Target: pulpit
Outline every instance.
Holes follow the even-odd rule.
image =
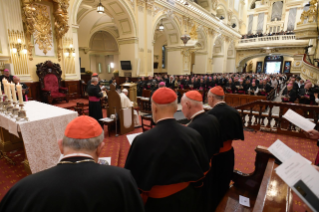
[[[125,87],[128,91],[128,96],[131,101],[134,102],[134,106],[137,106],[137,85],[134,83],[124,83],[122,84],[121,85],[121,89],[122,91]]]

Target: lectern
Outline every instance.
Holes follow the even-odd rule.
[[[135,107],[137,106],[137,85],[134,83],[124,83],[122,84],[121,85],[121,89],[122,91],[125,87],[128,91],[128,95],[129,99],[133,102]]]

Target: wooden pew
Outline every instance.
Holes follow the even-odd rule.
[[[256,152],[255,168],[254,172],[247,174],[234,170],[233,178],[232,179],[234,183],[230,188],[215,211],[220,212],[246,211],[259,212],[270,212],[274,211],[279,212],[285,212],[292,211],[292,195],[291,190],[288,185],[284,183],[276,173],[274,169],[278,166],[275,162],[274,156],[268,151],[266,147],[257,146],[255,150]],[[241,195],[249,198],[251,207],[246,207],[239,204],[239,195]]]

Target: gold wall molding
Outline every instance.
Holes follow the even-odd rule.
[[[120,45],[133,44],[137,44],[138,43],[138,39],[136,38],[129,38],[127,39],[118,39],[118,44]]]
[[[46,56],[47,52],[51,50],[53,46],[53,39],[52,34],[51,21],[49,13],[47,10],[47,6],[45,5],[38,4],[34,4],[34,6],[37,12],[37,14],[35,18],[37,24],[33,27],[35,28],[33,36],[34,36],[34,43],[38,44],[40,51],[41,49]]]
[[[35,38],[35,42],[42,44],[43,51],[46,55],[46,52],[50,47],[48,43],[42,42],[45,40],[49,40],[52,33],[48,28],[48,22],[46,18],[48,14],[38,9],[40,7],[41,9],[41,4],[36,4],[36,2],[41,2],[41,0],[21,0],[22,14],[22,18],[24,25],[24,29],[26,34],[27,46],[29,53],[29,60],[33,61],[32,51],[34,47],[31,41],[31,36],[36,33]],[[68,32],[69,28],[68,21],[69,19],[68,14],[69,0],[50,0],[53,4],[54,9],[53,13],[55,20],[55,36],[58,46],[57,45],[58,55],[58,60],[61,61],[63,52],[63,36]],[[51,22],[50,24],[50,28],[51,30]]]

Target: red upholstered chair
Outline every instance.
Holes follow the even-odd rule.
[[[37,66],[37,70],[36,72],[39,78],[40,86],[40,90],[42,101],[48,102],[48,103],[52,104],[53,100],[66,100],[68,103],[69,99],[68,89],[64,87],[61,87],[61,78],[62,72],[61,68],[59,64],[52,63],[51,61],[47,61],[44,63],[40,63],[35,66]]]

